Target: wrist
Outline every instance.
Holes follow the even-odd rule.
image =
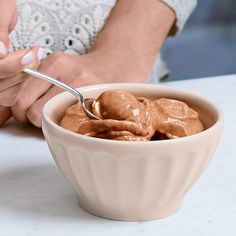
[[[99,48],[98,50],[93,50],[86,54],[82,55],[78,57],[78,64],[84,67],[85,68],[89,69],[89,71],[97,77],[101,83],[107,83],[128,82],[138,82],[133,79],[136,78],[136,77],[130,68],[127,64],[127,61],[123,60],[123,63],[120,56],[118,55],[113,51],[103,49]]]
[[[106,82],[110,83],[119,82],[144,82],[147,78],[150,72],[151,68],[156,56],[156,51],[151,56],[150,54],[146,56],[140,52],[138,52],[136,48],[132,48],[129,44],[124,45],[110,46],[104,42],[104,44],[97,46],[95,45],[87,55],[88,57],[92,57],[95,62],[96,60],[96,65],[94,69],[104,78]]]

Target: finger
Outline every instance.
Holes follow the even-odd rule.
[[[38,99],[44,94],[45,94],[52,85],[48,82],[32,78],[34,79],[26,79],[28,80],[25,85],[21,90],[18,95],[15,103],[11,106],[12,113],[15,119],[19,122],[23,123],[27,122],[27,118],[26,113],[29,107]]]
[[[0,3],[1,12],[0,17],[0,58],[2,58],[6,56],[8,52],[9,44],[9,29],[11,24],[14,17],[15,8],[15,4],[14,1],[10,0],[1,0]]]
[[[63,92],[60,88],[53,86],[53,87],[49,89],[45,95],[44,95],[39,99],[27,110],[26,114],[28,119],[31,123],[37,127],[41,127],[41,115],[43,107],[48,100],[58,94],[62,92]]]
[[[0,79],[0,92],[4,91],[6,89],[15,85],[24,81],[28,77],[30,77],[26,75],[28,74],[22,73],[20,73],[16,75],[15,76],[2,79]],[[38,55],[38,61],[39,61],[43,58],[44,54],[45,53],[41,51],[41,48],[39,48]],[[31,69],[32,67],[36,69],[38,67],[38,63],[37,65],[31,65]]]
[[[26,76],[24,73],[19,73],[21,74],[15,75],[15,76],[3,79],[0,79],[0,92],[1,92],[11,87],[23,82],[25,80]]]
[[[0,79],[5,78],[11,77],[16,75],[16,74],[20,73],[25,65],[33,63],[34,59],[34,54],[29,50],[20,50],[8,54],[5,58],[0,60]]]
[[[0,41],[0,59],[5,57],[7,55],[8,51],[7,47],[6,47],[4,42],[2,41]],[[2,33],[1,31],[0,34]]]
[[[22,90],[19,95],[16,102],[12,107],[12,111],[13,115],[18,121],[25,122],[27,119],[27,110],[41,97],[53,86],[47,82],[39,80],[36,78],[32,77],[27,80],[29,81],[26,86]],[[42,63],[39,67],[39,71],[50,76],[54,78],[59,79],[59,75],[61,74],[61,70],[63,70],[64,62],[61,58],[65,59],[64,54],[60,53],[54,53],[54,54],[48,57]],[[30,94],[26,92],[31,90]],[[67,76],[71,79],[69,75]],[[27,97],[26,96],[27,93]]]
[[[12,106],[16,103],[19,92],[20,92],[24,85],[22,82],[26,79],[27,75],[22,73],[19,74],[11,78],[8,78],[0,80],[0,105],[8,106]],[[31,67],[33,67],[34,66],[35,68],[39,65],[33,65],[32,63]]]
[[[0,106],[0,128],[11,116],[11,111],[10,107],[8,107]]]
[[[25,79],[27,75],[22,73],[19,74],[11,78],[8,78],[0,80],[0,105],[9,106],[10,106],[14,105],[17,100],[18,95],[21,90],[23,87],[23,83],[22,83]],[[34,61],[34,63],[30,64],[29,67],[34,67],[35,69],[38,65],[37,62]],[[36,47],[31,50],[35,53],[36,53],[37,47]]]
[[[19,73],[26,67],[35,67],[36,64],[38,64],[38,53],[40,52],[39,47],[33,47],[32,49],[28,50],[21,50],[10,53],[3,59],[0,60],[0,79],[11,77],[12,77]]]
[[[43,81],[39,79],[34,77],[29,76],[24,80],[26,80],[24,85],[17,95],[17,98],[15,104],[13,104],[11,108],[12,112],[13,115],[16,120],[24,124],[27,120],[26,112],[33,103],[47,92],[52,86],[49,82]],[[55,72],[51,72],[52,68],[51,67],[43,68],[47,65],[46,64],[42,64],[45,66],[40,66],[38,70],[50,76],[55,77]]]
[[[15,8],[13,18],[11,23],[9,27],[9,33],[11,33],[15,27],[17,23],[18,17],[18,11],[16,7]]]
[[[15,104],[17,100],[17,96],[19,92],[23,86],[24,84],[22,83],[20,83],[16,85],[6,89],[4,91],[0,92],[0,105],[3,106],[11,106]]]

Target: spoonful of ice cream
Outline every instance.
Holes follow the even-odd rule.
[[[84,112],[92,119],[100,120],[102,118],[100,118],[92,113],[89,109],[89,108],[94,101],[96,99],[88,98],[84,98],[82,94],[78,91],[76,89],[72,88],[69,86],[60,81],[57,80],[47,75],[43,74],[39,72],[29,68],[26,68],[22,71],[33,76],[51,83],[59,87],[75,96],[79,101]]]

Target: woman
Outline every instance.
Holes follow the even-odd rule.
[[[43,105],[52,97],[62,91],[55,86],[27,75],[21,72],[23,68],[28,67],[35,68],[44,73],[56,78],[73,87],[77,87],[100,83],[127,82],[144,82],[147,78],[156,57],[167,35],[174,34],[181,29],[196,4],[196,0],[85,0],[17,0],[0,0],[0,125],[2,125],[12,116],[19,122],[30,122],[36,126],[41,127],[41,113]],[[48,56],[44,59],[45,50]]]

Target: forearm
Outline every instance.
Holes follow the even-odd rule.
[[[118,81],[107,81],[110,82],[143,82],[147,77],[155,60],[156,56],[169,32],[175,20],[175,13],[165,4],[159,0],[120,0],[113,10],[103,30],[91,50],[91,53],[106,54],[109,59],[112,63],[107,62],[107,66],[110,66],[114,68],[106,68],[110,69],[116,73],[114,80]]]

